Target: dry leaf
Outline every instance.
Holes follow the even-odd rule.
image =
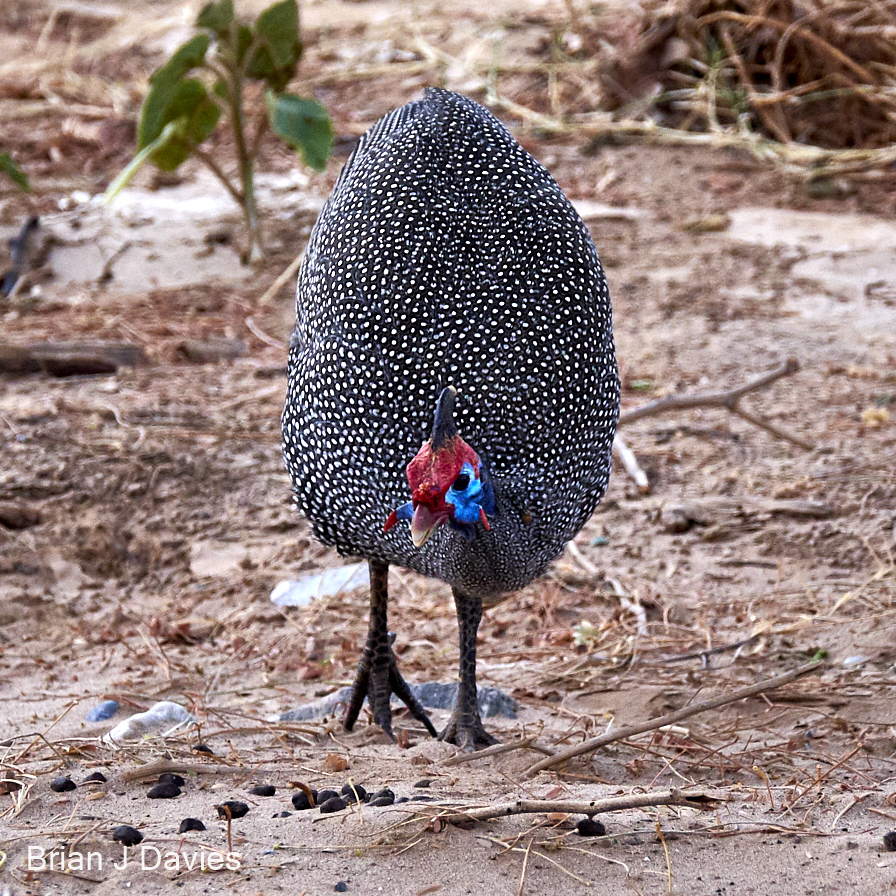
[[[890,419],[889,411],[885,408],[879,407],[869,407],[864,410],[861,416],[863,424],[869,428],[877,428],[889,423]]]
[[[336,753],[328,753],[326,759],[326,767],[329,772],[339,772],[347,770],[350,767],[348,761],[342,756]]]

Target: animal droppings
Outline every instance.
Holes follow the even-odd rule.
[[[591,837],[598,836],[603,836],[607,833],[604,825],[601,821],[591,818],[586,818],[580,820],[577,824],[577,833],[582,836],[587,836]]]
[[[313,808],[312,802],[304,791],[300,791],[292,796],[291,801],[294,808],[299,811],[303,811]],[[317,805],[318,799],[318,792],[312,789],[311,792],[313,796],[314,805]]]
[[[113,830],[112,837],[113,841],[120,843],[128,848],[136,845],[143,841],[144,835],[137,829],[129,825],[120,825]]]
[[[276,786],[265,784],[258,784],[249,789],[249,793],[252,795],[267,797],[274,796],[276,793]]]
[[[77,786],[71,778],[67,776],[57,776],[50,784],[50,788],[52,791],[61,793],[75,790]]]
[[[182,791],[178,786],[168,780],[167,782],[158,783],[151,788],[147,795],[148,799],[171,799],[180,796]]]
[[[348,805],[345,799],[339,796],[335,796],[326,800],[320,804],[320,811],[322,814],[326,814],[344,810]]]
[[[249,813],[249,805],[240,801],[227,801],[215,807],[219,817],[224,818],[237,819],[243,817]]]

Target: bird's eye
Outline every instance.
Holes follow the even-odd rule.
[[[465,491],[470,483],[470,476],[465,473],[461,473],[453,483],[452,488],[457,491]]]

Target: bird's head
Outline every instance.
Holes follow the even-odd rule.
[[[446,523],[469,540],[473,538],[476,525],[481,522],[487,531],[490,527],[486,515],[494,512],[495,504],[493,491],[485,469],[476,453],[457,433],[453,420],[456,390],[451,385],[442,391],[437,404],[432,435],[408,466],[406,472],[413,499],[392,511],[385,524],[384,531],[388,531],[400,520],[410,520],[412,540],[420,548],[438,527]]]

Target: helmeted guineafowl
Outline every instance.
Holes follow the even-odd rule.
[[[312,232],[298,281],[296,325],[290,348],[287,397],[282,420],[284,453],[298,503],[319,538],[344,553],[369,558],[371,576],[370,627],[344,724],[351,729],[367,696],[376,722],[391,736],[390,695],[395,693],[434,736],[433,725],[399,673],[387,630],[387,566],[395,563],[451,585],[460,626],[460,678],[456,707],[442,738],[470,750],[495,742],[482,725],[477,704],[475,650],[483,603],[523,587],[541,573],[588,520],[607,487],[619,399],[609,295],[593,240],[552,176],[521,147],[493,115],[473,101],[445,90],[429,89],[423,97],[385,116],[364,136],[344,168]]]

